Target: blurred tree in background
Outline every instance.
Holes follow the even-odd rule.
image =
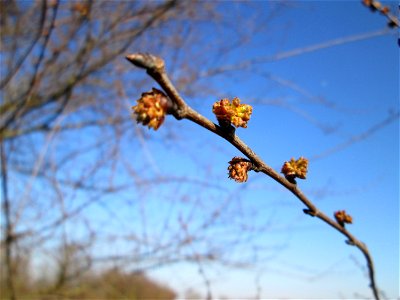
[[[81,298],[85,295],[119,297],[123,295],[91,288],[92,283],[97,285],[111,276],[122,285],[126,284],[126,293],[130,294],[137,283],[152,285],[145,277],[123,274],[117,268],[97,276],[88,274],[98,265],[125,266],[131,264],[134,271],[181,260],[193,260],[192,255],[179,252],[195,238],[181,234],[184,221],[180,219],[180,227],[175,229],[168,228],[167,220],[158,220],[169,234],[163,239],[150,238],[142,200],[155,185],[191,180],[183,177],[162,176],[153,170],[152,161],[146,148],[147,132],[135,125],[130,116],[130,105],[127,101],[126,87],[136,96],[146,82],[129,74],[131,67],[122,59],[128,49],[151,50],[169,57],[174,62],[176,83],[188,93],[199,88],[194,84],[204,70],[193,70],[189,64],[196,56],[199,64],[208,57],[199,55],[209,50],[229,51],[228,47],[238,47],[248,36],[248,32],[235,28],[235,24],[224,23],[212,3],[191,1],[1,1],[1,56],[2,62],[0,86],[2,90],[0,130],[2,169],[2,289],[12,299],[26,296],[33,290],[30,286],[36,279],[45,281],[43,293]],[[212,45],[202,45],[198,24],[205,23],[210,27],[232,26],[232,31],[237,30],[231,46],[218,40]],[[122,221],[115,208],[129,206],[134,212]],[[112,243],[117,249],[119,241],[128,251],[107,251],[107,244]],[[79,251],[86,254],[77,261],[71,261],[71,252]],[[173,293],[160,287],[161,298],[173,298]],[[204,228],[212,224],[219,214],[214,211],[214,216],[204,222]],[[48,270],[52,278],[41,278],[39,269]],[[75,283],[81,279],[88,285],[80,289]],[[173,135],[176,127],[164,132],[165,136]],[[204,256],[210,258],[212,250],[206,247]],[[157,289],[149,289],[154,292],[151,297],[157,296]],[[72,287],[71,294],[65,292],[67,287]],[[202,259],[202,255],[196,254],[196,260]],[[202,181],[188,184],[203,185]],[[108,222],[100,220],[101,213]],[[271,9],[271,18],[277,9]]]

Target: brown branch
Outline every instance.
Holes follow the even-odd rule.
[[[11,123],[21,115],[24,111],[31,101],[35,93],[34,92],[36,84],[40,80],[38,75],[40,67],[45,55],[46,50],[52,31],[53,31],[58,9],[58,2],[57,0],[52,8],[53,11],[50,22],[49,27],[46,32],[43,32],[44,36],[44,40],[42,45],[39,51],[39,55],[36,61],[33,66],[33,72],[32,76],[30,80],[28,90],[24,94],[23,98],[24,100],[16,104],[14,110],[2,125],[0,132],[8,128]]]
[[[176,109],[171,113],[178,119],[188,119],[216,134],[228,141],[249,159],[250,159],[257,171],[262,172],[276,181],[295,195],[307,208],[303,210],[306,214],[318,218],[347,237],[347,244],[355,246],[362,252],[366,259],[369,272],[370,286],[373,292],[375,299],[379,299],[378,289],[375,280],[375,275],[373,261],[366,245],[353,236],[346,228],[319,210],[307,196],[298,188],[296,184],[291,182],[277,172],[269,166],[248,146],[236,135],[234,129],[230,127],[226,128],[217,125],[187,105],[174,86],[171,82],[165,70],[165,61],[159,57],[149,54],[135,53],[126,57],[131,63],[138,67],[145,69],[150,76],[159,84],[173,103]]]
[[[48,44],[54,43],[56,39],[50,38],[50,34],[55,30],[54,34],[61,35],[61,25],[56,22],[58,6],[62,4],[55,0],[52,6],[53,13],[50,17],[49,24],[43,28],[41,34],[44,38],[42,45],[38,50],[38,57],[33,65],[33,72],[30,76],[27,89],[15,99],[6,97],[6,102],[0,105],[0,111],[5,112],[4,118],[0,118],[0,139],[15,135],[15,131],[22,132],[17,128],[11,128],[18,120],[22,120],[29,113],[55,103],[60,105],[62,109],[65,104],[61,98],[67,93],[71,92],[77,85],[82,83],[85,79],[103,67],[112,60],[124,53],[129,46],[147,30],[161,22],[165,22],[169,19],[168,14],[172,9],[179,7],[178,0],[169,0],[158,4],[152,8],[151,13],[140,25],[132,24],[131,29],[127,30],[118,28],[113,31],[105,32],[97,38],[93,39],[92,25],[86,31],[86,36],[81,42],[77,42],[78,46],[82,44],[74,54],[57,63],[57,58],[69,51],[67,45],[72,40],[81,40],[76,35],[85,23],[74,19],[67,19],[74,26],[69,34],[64,38],[65,42],[53,50],[53,54],[46,60],[46,54],[48,50]],[[39,86],[42,82],[47,82],[49,77],[53,83],[50,87]],[[116,18],[114,26],[121,22],[121,18]],[[101,51],[102,55],[93,55],[93,51]],[[117,40],[124,40],[124,43],[115,45]],[[102,38],[110,35],[109,39]],[[38,87],[42,92],[36,91]]]
[[[391,14],[388,6],[383,6],[379,1],[371,0],[362,0],[362,3],[367,7],[369,7],[372,12],[374,12],[378,11],[388,19],[388,26],[391,28],[400,27],[400,25],[399,21],[396,16]]]
[[[398,112],[393,112],[388,115],[384,120],[379,122],[380,123],[375,124],[366,130],[359,134],[352,136],[347,140],[328,149],[310,158],[310,160],[314,160],[314,161],[343,150],[357,142],[361,141],[366,139],[375,133],[393,122],[398,120],[400,116],[400,111],[396,111]]]
[[[212,68],[208,70],[201,74],[202,77],[218,75],[224,72],[228,72],[237,71],[249,68],[256,65],[278,61],[325,49],[335,47],[340,45],[362,41],[385,35],[394,34],[389,28],[385,28],[374,31],[358,34],[342,37],[318,43],[292,49],[276,53],[276,54],[264,56],[252,59],[244,60],[238,63]]]
[[[5,78],[0,81],[0,89],[2,89],[13,77],[18,71],[28,56],[32,51],[34,47],[42,35],[42,33],[46,18],[47,6],[47,1],[42,1],[41,5],[40,16],[40,20],[38,23],[39,25],[33,40],[22,55],[18,59],[14,66],[11,66],[15,59],[10,59],[9,62],[10,65],[9,70]],[[17,43],[18,39],[15,39],[15,42],[13,46],[13,53],[16,54],[17,52]],[[5,10],[7,8],[2,8]]]
[[[14,285],[15,278],[13,262],[12,255],[12,248],[14,240],[13,229],[13,225],[11,222],[11,215],[10,200],[8,196],[8,191],[7,160],[4,142],[0,140],[0,147],[1,169],[1,180],[3,200],[3,212],[5,220],[5,229],[4,227],[5,235],[5,261],[6,281],[10,300],[15,300],[16,298],[15,283]]]

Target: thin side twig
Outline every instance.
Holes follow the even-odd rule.
[[[343,226],[319,210],[307,196],[300,190],[296,184],[291,182],[277,172],[269,166],[246,144],[236,135],[234,131],[223,128],[202,115],[190,107],[179,94],[175,87],[170,80],[165,70],[165,62],[159,57],[149,54],[136,53],[127,56],[126,59],[136,66],[145,69],[150,76],[159,84],[176,107],[175,111],[172,114],[178,119],[187,119],[197,124],[222,137],[235,147],[252,162],[259,172],[263,173],[270,177],[290,191],[295,196],[307,207],[303,212],[309,215],[318,218],[347,237],[346,244],[355,246],[362,252],[365,257],[369,273],[370,285],[375,299],[379,300],[378,288],[375,279],[375,274],[373,260],[366,245],[359,240],[354,236]]]

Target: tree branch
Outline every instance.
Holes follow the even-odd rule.
[[[16,295],[14,281],[14,269],[12,257],[12,248],[14,240],[13,227],[11,221],[11,212],[10,203],[8,195],[8,187],[7,164],[7,159],[5,151],[5,146],[3,141],[0,141],[0,147],[1,169],[1,180],[3,200],[3,212],[5,220],[5,229],[4,227],[5,235],[5,258],[6,280],[8,288],[8,292],[10,300],[16,300]]]
[[[296,184],[290,181],[269,166],[247,145],[236,135],[234,130],[217,125],[190,107],[182,98],[170,80],[165,70],[165,62],[159,57],[150,54],[137,53],[131,54],[126,57],[131,63],[140,68],[145,69],[150,76],[159,84],[173,103],[176,109],[171,113],[178,119],[187,119],[197,124],[222,137],[235,147],[249,159],[253,163],[257,170],[265,174],[286,188],[304,204],[307,208],[303,212],[321,220],[347,237],[346,243],[356,247],[364,254],[369,272],[370,286],[373,292],[375,299],[379,299],[378,289],[375,280],[375,275],[373,261],[368,249],[366,245],[353,236],[344,226],[335,221],[319,210],[307,196],[298,188]]]

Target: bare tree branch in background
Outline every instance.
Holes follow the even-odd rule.
[[[399,111],[395,112],[390,112],[387,118],[372,126],[360,134],[351,136],[350,138],[342,143],[335,146],[334,147],[312,157],[310,157],[310,160],[317,160],[325,157],[349,147],[354,144],[367,138],[388,125],[398,120],[400,116],[400,112]]]
[[[128,68],[120,58],[129,47],[150,49],[174,58],[178,67],[176,80],[186,86],[198,79],[197,70],[189,77],[178,68],[188,66],[189,56],[181,51],[183,44],[191,43],[192,54],[200,50],[197,41],[200,35],[197,23],[205,22],[217,27],[222,25],[221,16],[212,3],[170,1],[148,2],[75,1],[69,2],[43,0],[34,2],[1,1],[1,53],[4,66],[1,70],[0,135],[2,151],[2,213],[7,221],[1,224],[4,235],[1,242],[1,250],[5,249],[6,280],[3,286],[9,299],[21,298],[25,293],[20,284],[14,286],[13,281],[19,281],[23,269],[32,269],[37,260],[50,261],[59,271],[56,280],[50,284],[47,293],[57,293],[70,284],[71,278],[84,276],[85,269],[71,270],[73,253],[78,246],[79,252],[90,253],[90,261],[106,264],[121,264],[121,269],[131,265],[136,270],[146,270],[153,267],[184,260],[191,261],[210,258],[209,249],[195,255],[186,249],[190,243],[202,242],[208,237],[201,237],[202,231],[213,226],[220,214],[214,212],[220,208],[209,207],[211,219],[204,210],[205,218],[190,242],[180,235],[178,217],[174,220],[176,202],[170,200],[170,213],[159,233],[160,238],[155,240],[149,220],[146,196],[150,190],[153,194],[160,186],[173,185],[179,190],[182,182],[189,186],[206,186],[218,192],[222,188],[217,184],[212,185],[195,177],[179,176],[165,176],[157,170],[157,162],[148,149],[148,134],[138,126],[132,131],[132,119],[125,109],[129,106],[123,81],[132,81],[131,91],[148,83],[132,79]],[[251,34],[246,30],[240,30],[230,44],[217,42],[212,46],[215,50],[226,53],[246,43]],[[132,247],[130,252],[118,253],[96,251],[109,240]],[[146,160],[134,157],[125,148],[126,141],[135,141],[139,150],[147,154]],[[128,206],[130,215],[121,216],[117,214],[118,204],[110,204],[111,197]],[[184,190],[182,196],[175,201],[184,203],[193,210],[201,204],[197,200],[187,199]],[[99,225],[100,221],[93,220],[93,214],[100,215],[108,220],[108,226]],[[26,264],[16,263],[21,254],[28,258]],[[51,254],[54,250],[65,254],[58,258]],[[270,11],[272,18],[279,9],[278,5]],[[93,267],[77,261],[77,267]],[[149,163],[155,173],[146,171]],[[223,26],[234,26],[225,20]],[[115,230],[116,225],[126,231]],[[173,129],[165,134],[173,135]]]
[[[351,43],[373,38],[379,36],[388,35],[392,35],[396,34],[391,30],[386,28],[379,30],[340,38],[316,44],[298,48],[287,51],[283,51],[270,56],[258,57],[254,59],[244,60],[238,63],[232,65],[228,65],[217,67],[207,70],[207,73],[201,74],[206,77],[213,75],[213,76],[222,73],[229,71],[236,71],[249,68],[255,65],[277,61],[301,55],[308,53],[349,43]]]
[[[7,158],[5,153],[3,141],[1,141],[0,146],[1,172],[1,182],[3,199],[3,203],[2,212],[4,213],[5,221],[4,229],[5,233],[4,237],[5,259],[4,257],[5,265],[5,274],[1,275],[6,277],[7,285],[9,289],[10,299],[12,300],[16,299],[15,293],[14,280],[14,270],[12,259],[12,245],[14,237],[13,236],[13,231],[12,224],[10,218],[10,203],[8,191],[8,183],[7,172],[8,174],[7,165]]]
[[[105,20],[100,32],[96,32],[95,23],[99,22],[102,7],[92,8],[91,1],[81,4],[84,13],[71,4],[71,15],[55,24],[58,2],[53,3],[52,14],[49,19],[44,21],[46,12],[43,12],[38,28],[29,29],[40,33],[42,40],[38,53],[33,54],[34,58],[33,69],[29,75],[24,77],[23,82],[18,82],[18,91],[14,82],[10,82],[21,67],[22,63],[33,50],[33,46],[37,43],[37,38],[17,60],[19,63],[9,68],[2,83],[3,88],[7,83],[11,83],[6,87],[7,101],[1,105],[2,114],[1,133],[3,138],[15,137],[24,133],[23,129],[18,129],[11,130],[16,122],[23,123],[23,118],[30,113],[31,123],[36,123],[32,116],[34,112],[45,107],[54,106],[48,113],[50,117],[43,120],[36,116],[39,120],[37,127],[43,130],[49,130],[54,119],[68,103],[71,93],[78,84],[122,53],[146,30],[159,20],[165,13],[176,5],[176,1],[168,1],[154,7],[151,13],[147,13],[139,27],[135,23],[132,28],[123,28],[123,24],[132,19],[138,18],[151,8],[144,6],[138,11],[133,10],[128,14],[129,6],[136,6],[136,4],[130,4],[119,5],[117,11],[122,15],[117,15],[111,20]],[[13,32],[9,29],[14,24],[6,24],[12,20],[6,17],[2,37],[6,42],[12,35],[16,36],[30,34],[21,31]],[[49,41],[54,29],[63,30],[68,24],[73,24],[62,41],[55,41],[48,45]],[[83,43],[72,46],[68,43],[77,36],[79,30],[84,32]],[[24,46],[13,43],[11,49],[2,49],[13,55],[19,51],[11,51]],[[37,11],[34,4],[26,13],[27,17]],[[3,4],[6,12],[11,9],[11,4]],[[46,11],[46,1],[42,1],[43,5],[40,10]],[[68,47],[78,47],[68,54]],[[57,75],[57,82],[49,80]],[[23,41],[22,39],[14,38],[14,42]],[[107,2],[103,2],[100,6],[108,6]],[[44,59],[45,52],[51,54]],[[125,12],[120,11],[127,5]],[[101,56],[94,54],[102,52]],[[10,43],[4,43],[5,47]],[[39,89],[43,94],[38,93]],[[12,62],[11,57],[8,61]]]
[[[110,161],[118,162],[122,157],[119,152],[120,143],[113,141],[106,144],[99,133],[105,129],[115,138],[124,134],[125,128],[131,123],[130,116],[125,114],[124,104],[109,100],[109,96],[118,99],[118,81],[108,75],[118,72],[122,75],[123,69],[108,67],[110,63],[133,44],[140,43],[142,48],[147,42],[148,47],[159,47],[170,38],[163,38],[154,45],[151,39],[143,38],[143,33],[160,36],[164,26],[172,21],[178,22],[190,16],[211,19],[213,13],[210,5],[186,4],[175,1],[153,2],[98,2],[90,1],[72,2],[44,1],[33,2],[1,1],[1,19],[2,59],[7,64],[1,70],[1,84],[2,91],[0,127],[2,170],[2,212],[6,219],[1,247],[5,249],[6,285],[10,299],[16,299],[17,295],[13,282],[19,275],[12,271],[17,254],[16,241],[38,249],[61,234],[68,254],[69,220],[93,221],[84,219],[83,213],[106,195],[131,187],[135,183],[113,184],[113,174],[121,168],[115,164],[110,166],[111,172],[107,181],[95,180],[96,176],[106,168]],[[91,140],[75,147],[73,142],[60,151],[54,151],[61,135],[68,136],[71,131],[90,131],[94,128],[100,129]],[[67,259],[59,262],[60,271],[55,290],[59,289],[72,276],[66,274],[69,263]],[[81,158],[89,152],[99,148],[99,153],[93,163]],[[137,176],[138,170],[132,169],[131,175],[138,185],[152,180]],[[80,190],[91,190],[91,196],[82,202],[76,200]],[[80,170],[71,171],[70,166],[73,161],[87,162]],[[11,194],[6,191],[10,181],[14,183]],[[89,249],[93,248],[93,242],[83,246]],[[189,179],[175,177],[176,182]],[[170,46],[179,49],[179,43]],[[41,184],[47,187],[42,191]],[[34,200],[35,195],[42,195]]]

